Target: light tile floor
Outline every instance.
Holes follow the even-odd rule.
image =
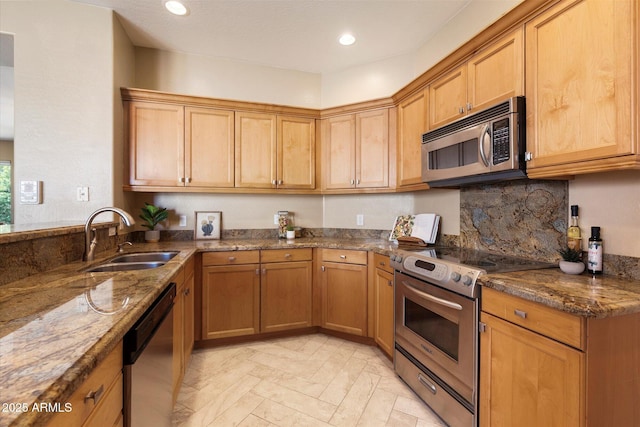
[[[298,336],[194,351],[173,414],[173,426],[415,426],[445,426],[433,413],[394,373],[392,363],[376,348],[321,334]]]

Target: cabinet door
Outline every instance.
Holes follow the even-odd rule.
[[[524,95],[524,46],[523,29],[520,28],[514,32],[494,43],[488,48],[473,56],[468,63],[468,80],[467,113],[476,112],[510,98],[516,96]]]
[[[583,416],[584,404],[583,390],[585,385],[584,372],[584,353],[490,315],[483,312],[480,319],[486,326],[485,332],[481,333],[480,382],[480,426],[518,426],[522,427],[557,426],[578,426],[585,425]]]
[[[564,0],[526,24],[526,44],[527,148],[534,157],[527,165],[530,176],[543,176],[534,169],[547,166],[566,164],[568,168],[557,168],[556,172],[585,172],[578,166],[571,167],[581,161],[609,158],[635,152],[637,135],[633,135],[633,116],[637,117],[637,101],[633,104],[634,95],[630,92],[637,81],[637,33],[634,29],[634,21],[637,17],[636,0],[599,1],[595,0]],[[606,167],[601,161],[586,171],[598,171],[598,166]]]
[[[194,293],[195,282],[193,273],[192,272],[185,281],[183,301],[184,322],[183,323],[184,329],[183,346],[183,368],[185,372],[194,346],[194,310],[195,306]]]
[[[394,299],[393,274],[376,267],[374,281],[375,303],[374,337],[376,342],[387,355],[392,356],[394,347]]]
[[[209,339],[234,336],[254,334],[259,332],[260,277],[258,264],[203,267],[202,290],[202,333],[204,339]]]
[[[292,189],[314,189],[316,172],[315,165],[316,160],[315,153],[316,149],[315,142],[315,119],[296,118],[277,116],[277,187]]]
[[[323,188],[328,189],[336,189],[353,188],[355,184],[355,160],[356,156],[355,147],[355,115],[346,115],[323,120],[323,145],[322,149],[324,153],[323,172]]]
[[[381,188],[388,187],[389,179],[389,138],[388,134],[389,124],[388,109],[374,111],[356,114],[356,162],[355,167],[356,187],[361,188]]]
[[[185,185],[192,187],[208,187],[229,188],[234,186],[234,111],[186,107],[185,112]]]
[[[276,172],[276,116],[269,114],[261,114],[239,112],[235,113],[235,187],[264,188],[275,188]]]
[[[398,107],[398,186],[401,187],[411,185],[422,184],[422,171],[421,156],[422,136],[428,129],[427,121],[428,101],[428,89],[424,89],[411,97],[401,102]]]
[[[307,327],[311,326],[312,318],[312,261],[307,261],[297,262],[267,263],[262,265],[261,290],[261,332],[269,332]]]
[[[467,91],[467,67],[464,65],[444,75],[431,83],[429,90],[429,128],[432,129],[436,128],[461,117],[465,114],[466,109]]]
[[[367,265],[361,265],[323,262],[321,270],[322,296],[322,327],[355,335],[366,336],[367,332]]]
[[[184,186],[181,181],[184,177],[184,107],[177,105],[153,103],[152,102],[129,102],[128,111],[129,185],[166,186]]]
[[[172,387],[173,405],[176,402],[184,374],[184,311],[184,306],[184,284],[179,284],[174,301],[173,316],[173,347],[172,370]]]

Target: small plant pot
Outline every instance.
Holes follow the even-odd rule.
[[[286,238],[289,239],[294,239],[296,237],[296,233],[295,230],[287,230],[286,233]]]
[[[575,275],[580,274],[585,270],[585,264],[582,262],[571,262],[563,260],[559,262],[559,266],[562,271],[567,274],[571,274]]]
[[[149,231],[145,231],[145,241],[151,243],[159,242],[160,238],[160,231],[158,230],[147,230]]]

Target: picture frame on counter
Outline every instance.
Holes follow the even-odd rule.
[[[221,211],[195,211],[195,221],[194,240],[213,240],[220,239]]]

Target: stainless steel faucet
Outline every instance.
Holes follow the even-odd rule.
[[[93,212],[86,221],[84,229],[85,233],[85,248],[82,260],[85,261],[90,261],[94,260],[94,253],[97,242],[97,235],[95,231],[91,226],[94,219],[100,214],[104,212],[113,212],[119,215],[127,226],[135,225],[135,220],[130,214],[123,210],[115,207],[104,207]]]

